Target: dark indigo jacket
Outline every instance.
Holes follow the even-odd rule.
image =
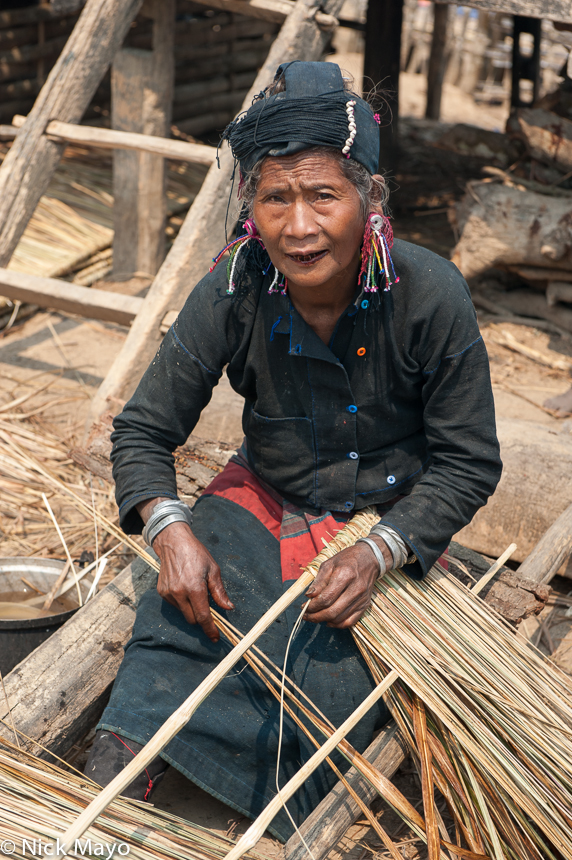
[[[225,367],[232,387],[245,398],[243,422],[250,464],[258,475],[290,501],[300,506],[348,512],[399,498],[382,520],[397,530],[419,559],[407,569],[414,576],[424,575],[460,528],[467,524],[497,486],[501,470],[487,355],[466,283],[453,264],[420,247],[396,239],[392,256],[400,281],[388,292],[361,295],[342,315],[327,347],[291,305],[288,296],[267,293],[270,279],[252,259],[248,262],[240,294],[227,296],[226,266],[222,264],[195,287],[128,404],[114,422],[112,461],[122,527],[128,532],[138,532],[143,525],[134,505],[155,495],[176,496],[173,450],[184,442],[195,426]]]

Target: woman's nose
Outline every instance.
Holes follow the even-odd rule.
[[[302,202],[298,202],[291,206],[288,211],[287,218],[284,230],[284,235],[292,239],[301,240],[316,236],[319,232],[319,228],[316,222],[314,213],[312,207]]]

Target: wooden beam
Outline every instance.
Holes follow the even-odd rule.
[[[195,0],[195,2],[200,3],[211,8],[215,8],[277,23],[282,23],[290,12],[294,6],[293,0]]]
[[[294,0],[196,0],[194,1],[206,6],[240,14],[246,16],[276,23],[283,23],[294,7]],[[333,29],[337,26],[337,18],[327,12],[317,11],[314,17],[318,26],[325,31]]]
[[[122,131],[55,121],[51,121],[46,127],[45,134],[56,142],[77,143],[107,149],[118,149],[152,153],[171,159],[202,164],[210,166],[216,160],[216,147],[165,138],[153,135]],[[16,136],[20,127],[24,124],[26,118],[16,114],[12,121],[12,126],[0,125],[0,137]]]
[[[216,164],[211,167],[178,235],[145,300],[144,310],[134,323],[123,347],[92,403],[91,418],[97,418],[107,407],[107,397],[126,399],[132,392],[159,345],[161,337],[160,325],[168,311],[180,309],[191,289],[207,272],[213,256],[225,243],[224,227],[230,190],[230,180],[234,167],[232,154],[226,145],[221,151],[219,170]],[[316,24],[314,16],[320,4],[318,0],[297,0],[295,7],[282,27],[244,103],[243,108],[249,107],[254,96],[271,83],[279,63],[297,59],[316,60],[320,58],[329,38]],[[337,15],[343,0],[328,0],[324,7],[328,14]]]
[[[58,279],[39,277],[6,269],[0,269],[0,296],[37,305],[41,307],[77,314],[84,317],[118,323],[127,326],[131,324],[144,305],[144,298],[132,296],[82,286]]]
[[[340,780],[298,829],[307,846],[314,860],[323,860],[332,850],[346,831],[357,819],[361,811]],[[392,720],[373,741],[364,753],[364,757],[389,779],[393,777],[407,755],[407,748],[399,733],[395,724]],[[345,777],[360,798],[369,806],[377,795],[377,791],[361,776],[355,768],[351,767]],[[296,832],[284,846],[284,860],[305,860],[310,855]]]
[[[530,17],[570,23],[572,19],[572,3],[568,0],[471,0],[463,5],[489,12],[499,12]]]
[[[49,121],[54,119],[67,122],[78,122],[89,104],[97,87],[141,6],[143,0],[88,0],[63,50],[51,71],[25,123],[0,168],[0,266],[8,263],[40,198],[45,191],[60,160],[65,145],[50,140],[43,134]]]
[[[446,50],[447,44],[447,35],[449,16],[449,6],[446,4],[434,2],[434,23],[427,77],[427,97],[425,117],[431,119],[439,119],[440,115],[443,84],[448,59]]]
[[[532,551],[517,569],[517,577],[526,578],[540,584],[548,583],[560,568],[572,554],[572,503],[548,529]]]
[[[113,279],[125,280],[140,272],[154,277],[165,257],[166,189],[165,161],[162,156],[145,152],[131,152],[116,150],[113,157],[114,236],[113,245]],[[152,51],[133,48],[123,48],[117,53],[112,66],[111,83],[111,123],[114,130],[166,137],[169,133],[173,94],[174,70],[175,0],[147,0],[145,8],[147,14],[153,17]]]
[[[92,728],[101,714],[123,656],[123,647],[130,637],[137,606],[143,593],[155,584],[157,574],[138,558],[38,648],[12,670],[4,679],[7,696],[15,726],[48,750],[59,755],[64,754]],[[0,736],[14,742],[10,716],[6,704],[6,699],[3,694],[0,699]],[[22,746],[42,758],[51,758],[45,751],[21,738]]]

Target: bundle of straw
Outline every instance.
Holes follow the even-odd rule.
[[[61,277],[75,270],[94,255],[111,246],[113,239],[113,215],[112,160],[108,151],[71,145],[66,148],[65,155],[45,194],[41,199],[10,261],[9,268],[38,276]],[[169,216],[184,211],[189,207],[201,186],[207,168],[202,165],[168,162],[167,177],[167,211]],[[110,266],[100,268],[98,274],[102,278],[109,272]],[[9,147],[0,145],[0,162]]]
[[[83,469],[69,459],[70,441],[57,435],[48,425],[39,421],[39,410],[33,409],[30,419],[15,410],[30,408],[30,399],[42,391],[42,385],[13,403],[0,408],[0,556],[17,556],[67,558],[66,552],[42,496],[46,494],[52,507],[67,547],[73,559],[78,560],[85,550],[95,556],[105,554],[121,540],[121,548],[110,558],[103,583],[107,582],[133,558],[133,551],[125,555],[124,537],[118,528],[115,533],[98,525],[100,517],[113,524],[118,523],[113,484],[100,478],[90,478]],[[66,486],[76,497],[60,490]],[[57,398],[49,401],[49,405],[59,402]]]
[[[0,781],[2,786],[0,802],[0,844],[15,843],[14,857],[43,856],[43,847],[64,831],[98,792],[99,787],[85,776],[67,772],[12,747],[12,752],[0,751]],[[114,845],[113,857],[127,856],[135,860],[221,860],[233,846],[233,841],[217,833],[145,804],[118,798],[80,840],[79,851],[87,856],[108,858]],[[265,860],[261,853],[252,853],[251,860]]]

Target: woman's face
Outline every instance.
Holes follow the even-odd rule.
[[[291,286],[310,288],[324,285],[341,287],[356,283],[360,260],[360,251],[364,229],[360,198],[354,185],[346,178],[336,157],[323,153],[303,152],[285,157],[268,157],[262,164],[253,207],[254,220],[271,259],[276,268],[287,277]]]

